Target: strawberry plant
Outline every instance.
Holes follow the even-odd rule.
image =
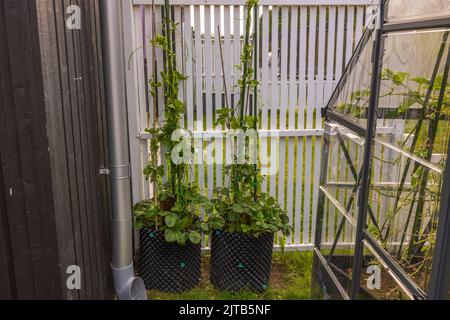
[[[214,214],[213,219],[222,218],[225,224],[223,229],[228,232],[235,232],[257,236],[266,233],[274,233],[281,231],[286,235],[290,234],[289,218],[274,198],[260,191],[263,178],[260,173],[258,165],[251,163],[251,159],[257,162],[258,150],[247,141],[240,145],[233,141],[232,152],[233,163],[224,169],[224,174],[229,177],[229,185],[216,190],[216,194],[213,200]],[[257,94],[256,89],[260,83],[254,78],[255,68],[251,66],[254,61],[254,49],[256,41],[255,35],[251,44],[251,21],[252,11],[256,11],[258,0],[248,0],[246,4],[246,14],[244,44],[241,55],[241,64],[239,68],[242,74],[238,84],[240,91],[240,98],[235,107],[227,106],[217,112],[216,124],[224,126],[229,130],[245,134],[252,130],[256,133],[259,120],[256,100]],[[253,111],[251,110],[250,91],[254,91]]]

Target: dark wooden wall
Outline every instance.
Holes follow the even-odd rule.
[[[0,4],[0,164],[0,299],[112,299],[112,282],[110,270],[110,226],[109,189],[107,178],[99,175],[100,168],[107,165],[108,161],[99,18],[98,0],[3,0]],[[66,268],[71,265],[78,265],[82,272],[82,288],[78,291],[68,290],[66,284]],[[67,7],[74,4],[82,8],[81,30],[66,29]]]

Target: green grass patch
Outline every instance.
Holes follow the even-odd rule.
[[[275,253],[273,259],[273,266],[270,286],[266,292],[259,294],[251,292],[241,292],[237,293],[216,291],[209,280],[209,255],[203,256],[202,276],[202,280],[198,287],[187,293],[179,294],[162,293],[153,291],[148,292],[149,299],[154,300],[307,300],[311,298],[312,252],[290,252],[285,254]]]

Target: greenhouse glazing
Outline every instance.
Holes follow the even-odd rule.
[[[450,164],[448,160],[450,129],[450,87],[449,80],[450,58],[450,22],[448,1],[430,0],[424,1],[390,0],[373,7],[375,20],[366,30],[346,70],[325,111],[326,121],[322,156],[321,183],[315,242],[314,276],[313,283],[316,298],[337,299],[449,299],[450,241]]]

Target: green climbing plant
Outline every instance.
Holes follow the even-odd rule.
[[[166,242],[176,242],[182,246],[189,241],[195,244],[200,244],[202,237],[202,231],[208,231],[213,227],[218,228],[224,225],[223,219],[212,214],[207,223],[201,219],[202,210],[209,214],[212,210],[212,206],[209,200],[202,193],[198,186],[189,180],[190,165],[173,160],[172,154],[180,141],[174,138],[174,133],[181,129],[181,120],[185,110],[185,105],[179,98],[179,84],[187,79],[177,68],[175,51],[172,36],[177,30],[178,25],[170,19],[170,15],[166,15],[164,22],[164,35],[157,35],[151,40],[151,45],[161,49],[164,54],[164,67],[160,74],[161,81],[157,81],[156,72],[150,82],[150,92],[154,99],[157,99],[158,90],[162,89],[165,103],[164,122],[162,126],[156,124],[151,128],[145,129],[150,137],[150,151],[151,157],[148,165],[144,170],[144,176],[154,187],[154,198],[140,203],[134,207],[135,224],[137,229],[147,228],[164,233]],[[161,152],[166,165],[159,163],[158,156]],[[171,12],[168,3],[166,3],[166,12]],[[165,177],[167,177],[167,182],[163,183]]]
[[[229,184],[216,190],[215,195],[212,201],[215,217],[221,217],[224,222],[224,226],[217,225],[215,229],[223,229],[228,232],[235,232],[257,236],[267,232],[274,233],[280,231],[287,236],[291,231],[288,216],[273,197],[261,191],[261,186],[263,179],[257,164],[251,163],[250,159],[257,160],[258,148],[253,145],[258,143],[254,141],[247,141],[242,144],[232,143],[232,164],[224,167],[224,173],[229,179]],[[244,38],[244,43],[240,59],[240,65],[236,66],[241,72],[241,77],[237,84],[240,90],[239,100],[235,106],[227,106],[217,111],[216,124],[225,127],[228,131],[241,132],[243,136],[251,130],[255,133],[257,132],[259,109],[258,111],[256,98],[251,106],[250,92],[254,91],[254,99],[257,95],[256,93],[259,82],[254,76],[256,69],[252,66],[254,62],[255,36],[251,42],[252,13],[258,5],[258,0],[247,0],[246,5],[246,14]]]

